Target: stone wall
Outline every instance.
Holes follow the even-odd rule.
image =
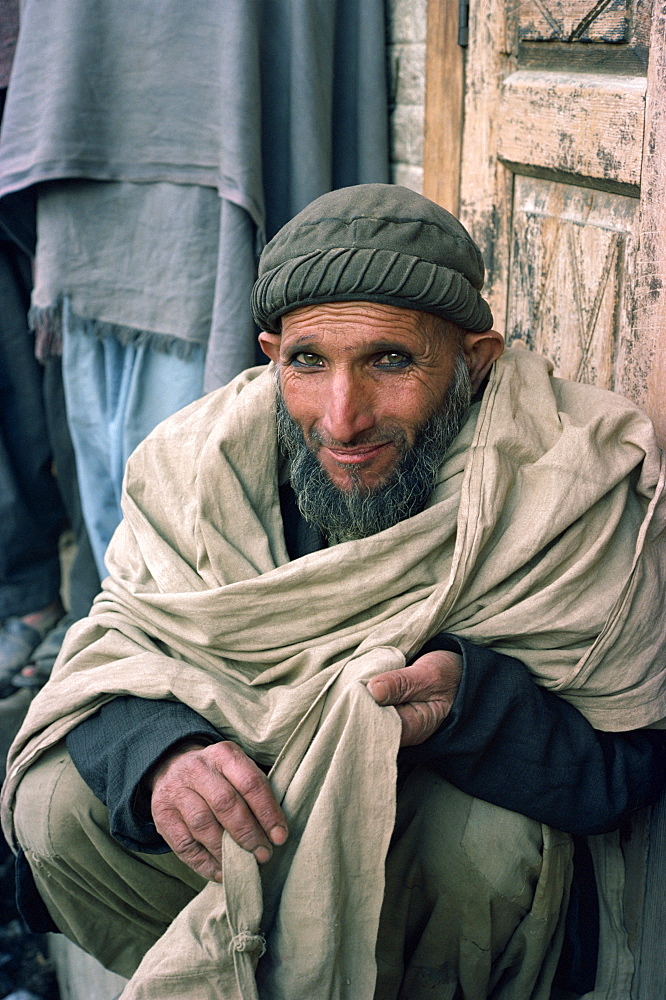
[[[391,153],[391,178],[394,183],[402,184],[421,193],[423,177],[423,138],[425,83],[425,55],[427,0],[387,0],[387,49],[389,69],[390,131]]]

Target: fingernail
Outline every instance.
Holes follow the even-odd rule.
[[[276,825],[271,830],[269,835],[272,843],[279,846],[285,843],[288,835],[288,831],[286,827],[282,825]]]
[[[270,858],[271,854],[270,850],[266,847],[263,846],[256,849],[253,853],[256,860],[259,864],[263,864],[267,862]]]
[[[384,704],[388,699],[389,695],[388,688],[385,682],[381,681],[371,682],[368,685],[371,694],[378,704]]]
[[[221,883],[223,882],[223,876],[222,871],[218,871],[214,874],[213,878],[216,882]]]

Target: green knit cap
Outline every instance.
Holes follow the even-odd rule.
[[[254,318],[259,328],[278,333],[280,316],[301,306],[340,301],[370,301],[431,312],[472,331],[482,332],[492,328],[492,313],[480,293],[484,278],[484,267],[480,251],[460,222],[443,208],[409,189],[397,185],[366,184],[335,190],[316,199],[282,228],[263,250],[251,299]]]

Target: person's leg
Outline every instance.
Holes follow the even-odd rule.
[[[46,753],[27,773],[18,788],[15,810],[17,836],[32,870],[38,890],[53,920],[65,935],[97,958],[104,966],[126,977],[131,976],[144,954],[164,932],[176,915],[207,883],[170,853],[157,855],[129,852],[111,838],[108,828],[108,812],[79,776],[63,742]]]
[[[571,839],[519,815],[466,795],[429,771],[419,768],[405,778],[399,790],[396,825],[386,864],[386,887],[377,945],[378,976],[375,1000],[486,1000],[539,1000],[550,996],[550,984],[558,958],[571,873]]]
[[[124,348],[113,338],[98,339],[85,331],[85,322],[72,315],[69,302],[66,298],[63,304],[63,342],[62,373],[68,422],[75,455],[81,506],[91,546],[100,578],[105,577],[104,556],[109,540],[121,518],[121,513],[112,470],[111,422],[116,411],[122,382]]]
[[[62,361],[60,356],[52,356],[45,362],[43,393],[49,440],[54,461],[59,490],[63,500],[74,539],[76,550],[67,578],[70,617],[74,622],[88,614],[93,600],[100,588],[100,581],[86,529],[82,511],[76,471],[76,462],[67,420],[66,406],[62,376]]]
[[[191,345],[185,356],[156,349],[153,343],[147,341],[136,348],[131,370],[128,374],[127,388],[121,425],[117,427],[118,457],[117,481],[120,488],[125,463],[134,449],[160,422],[200,397],[203,392],[203,382],[205,359],[205,350],[199,345]]]
[[[48,633],[31,654],[29,662],[12,679],[12,687],[37,689],[44,685],[50,674],[67,632],[71,625],[89,613],[93,600],[100,588],[100,580],[85,525],[81,508],[74,453],[68,428],[60,356],[52,355],[44,363],[43,392],[47,427],[59,488],[74,539],[74,551],[64,583],[68,612]]]
[[[378,977],[375,1000],[542,1000],[550,995],[550,982],[557,962],[571,870],[571,839],[517,815],[465,795],[432,774],[419,769],[400,789],[395,831],[386,865],[387,880],[377,944]],[[173,923],[178,913],[180,931],[193,921],[190,932],[201,944],[204,925],[221,898],[220,887],[203,881],[171,854],[153,855],[128,852],[109,837],[107,811],[84,784],[62,744],[52,749],[28,772],[19,786],[15,809],[16,830],[49,913],[64,933],[117,973],[130,977],[145,954]]]
[[[95,559],[101,578],[105,577],[104,555],[111,537],[121,518],[120,499],[125,464],[130,454],[158,423],[202,394],[205,351],[198,345],[187,351],[185,357],[159,350],[149,341],[138,345],[122,344],[112,335],[99,339],[87,330],[90,324],[72,314],[67,298],[63,305],[63,377],[69,426],[75,454],[82,509]]]
[[[8,239],[0,241],[0,620],[13,616],[22,616],[39,611],[58,599],[60,580],[58,553],[58,539],[66,517],[51,467],[51,459],[42,398],[42,370],[34,356],[34,342],[27,326],[30,286],[30,263],[26,255]]]
[[[65,519],[65,513],[52,471],[42,396],[42,370],[34,356],[34,341],[27,324],[31,277],[29,259],[12,241],[0,238],[0,699],[14,692],[11,680],[29,660],[32,653],[63,612],[59,597],[60,577],[58,541]]]

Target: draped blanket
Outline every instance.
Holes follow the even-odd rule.
[[[165,421],[133,454],[126,473],[123,520],[107,556],[110,573],[89,617],[72,628],[51,680],[35,700],[10,756],[4,802],[4,825],[11,838],[11,805],[17,782],[36,757],[107,700],[119,694],[182,700],[272,768],[271,779],[290,822],[291,838],[260,874],[253,859],[224,836],[224,886],[209,885],[191,906],[210,900],[210,918],[205,924],[180,916],[197,947],[178,954],[178,969],[212,956],[211,939],[228,941],[228,968],[216,971],[220,997],[373,996],[374,947],[383,892],[383,867],[394,818],[395,761],[401,729],[394,709],[377,707],[362,682],[377,672],[401,666],[441,629],[521,658],[541,684],[574,704],[598,729],[625,730],[661,722],[666,716],[666,631],[663,622],[666,564],[666,511],[663,464],[647,417],[621,396],[552,378],[548,361],[525,351],[509,351],[494,366],[486,392],[448,453],[427,509],[375,536],[335,546],[289,562],[277,498],[281,471],[275,436],[273,379],[270,370],[254,369]],[[269,950],[259,966],[260,995],[253,974],[263,945],[260,930]],[[147,956],[156,975],[167,959]]]

